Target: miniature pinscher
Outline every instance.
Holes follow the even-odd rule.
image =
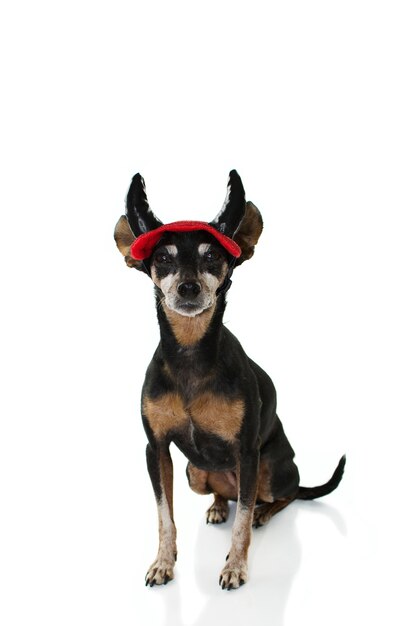
[[[160,342],[147,370],[142,395],[142,416],[147,438],[147,464],[157,503],[159,520],[159,547],[156,559],[147,571],[146,584],[151,586],[165,584],[172,579],[177,554],[175,526],[173,516],[173,468],[169,448],[172,441],[188,458],[187,475],[190,487],[198,494],[214,494],[214,501],[207,512],[207,523],[225,523],[229,510],[228,500],[237,502],[230,550],[219,580],[222,589],[235,589],[247,581],[247,560],[252,526],[261,526],[295,499],[312,499],[326,495],[338,486],[344,472],[345,456],[341,460],[327,484],[311,488],[301,487],[293,451],[276,412],[276,392],[270,377],[247,356],[238,340],[222,323],[226,302],[226,295],[234,268],[251,258],[263,228],[263,222],[259,211],[254,204],[245,200],[245,193],[239,174],[234,170],[230,172],[226,199],[222,209],[211,223],[186,221],[163,225],[150,209],[143,179],[138,173],[134,176],[126,199],[126,215],[121,216],[115,228],[115,240],[128,265],[148,274],[154,283]]]

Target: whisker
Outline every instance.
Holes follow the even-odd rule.
[[[166,296],[162,296],[157,302],[157,309],[161,307],[162,307],[162,305],[166,298],[164,297]]]

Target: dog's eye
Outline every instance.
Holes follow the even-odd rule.
[[[213,250],[210,250],[206,252],[204,256],[205,260],[211,262],[219,260],[220,256],[220,255],[217,251]]]
[[[157,263],[164,264],[169,263],[171,259],[170,259],[169,255],[168,255],[164,253],[157,253],[155,256],[155,260]]]

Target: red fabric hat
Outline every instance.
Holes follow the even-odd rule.
[[[237,243],[227,236],[221,233],[209,224],[205,222],[195,221],[178,221],[173,223],[163,225],[153,230],[147,232],[137,237],[131,246],[130,252],[132,257],[137,260],[144,260],[151,256],[153,250],[161,238],[164,232],[187,232],[199,230],[205,230],[215,237],[219,242],[232,256],[238,258],[241,254],[241,250]]]

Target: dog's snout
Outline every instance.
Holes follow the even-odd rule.
[[[186,281],[188,282],[183,282],[179,284],[177,289],[180,296],[183,297],[195,297],[199,294],[201,290],[201,286],[198,282],[194,281]]]

